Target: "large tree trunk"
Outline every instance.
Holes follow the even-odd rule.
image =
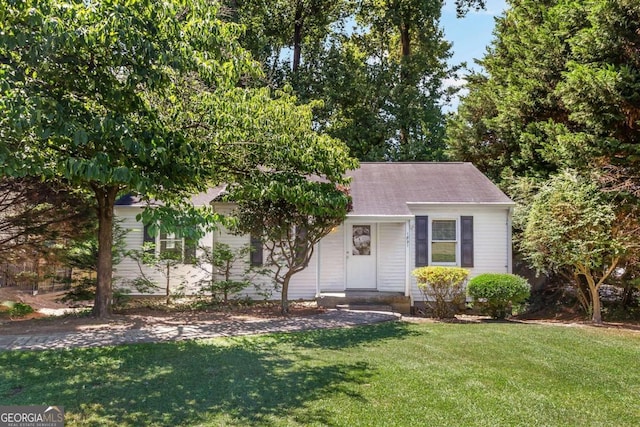
[[[410,76],[409,63],[411,54],[410,35],[410,30],[408,25],[405,22],[401,23],[399,28],[401,45],[401,60],[400,64],[401,70],[400,80],[402,84],[408,85]],[[407,127],[404,123],[404,118],[400,118],[400,144],[403,146],[407,146],[409,142],[409,131]]]
[[[171,267],[169,263],[167,263],[166,270],[166,305],[169,305],[171,301],[170,294],[170,279]]]
[[[400,24],[401,46],[401,54],[402,60],[407,59],[411,55],[410,38],[410,30],[408,25],[404,23]]]
[[[113,215],[115,201],[118,191],[118,187],[102,187],[94,186],[93,188],[97,201],[98,227],[98,249],[97,272],[97,279],[95,300],[93,310],[93,315],[98,318],[104,318],[111,315],[112,295],[112,277]]]
[[[303,21],[304,20],[303,13],[303,2],[299,0],[296,4],[294,27],[293,46],[293,59],[292,70],[294,73],[298,70],[301,60],[301,47],[302,43]]]

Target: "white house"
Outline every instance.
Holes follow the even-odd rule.
[[[293,277],[289,292],[290,299],[312,299],[330,295],[339,296],[348,293],[399,295],[407,299],[411,305],[423,298],[411,273],[414,268],[427,265],[459,266],[470,269],[472,277],[485,272],[511,273],[512,267],[511,216],[514,203],[470,163],[417,163],[361,163],[360,168],[349,173],[353,208],[342,225],[335,229],[318,244],[308,268]],[[123,220],[122,226],[129,231],[126,239],[128,248],[139,248],[145,240],[144,227],[134,219],[144,206],[132,199],[124,197],[116,205],[116,215]],[[248,236],[235,236],[220,230],[203,236],[200,245],[211,246],[222,241],[235,248],[254,243]],[[223,189],[219,187],[193,198],[195,206],[210,203],[221,213],[230,212],[234,206],[214,201]],[[192,285],[202,273],[186,263],[174,275],[175,283],[187,281],[187,293],[195,291]],[[139,274],[138,264],[126,258],[117,268],[116,278],[132,278]],[[158,248],[181,243],[166,236],[157,236],[155,240]],[[259,263],[259,251],[247,256],[247,263]],[[246,289],[247,296],[257,298],[258,294],[252,289]],[[268,278],[261,278],[262,284],[268,286]],[[237,266],[239,275],[245,266]],[[158,282],[165,280],[155,273]],[[280,295],[273,293],[272,298],[277,299]]]

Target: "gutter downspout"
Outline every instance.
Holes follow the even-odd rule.
[[[411,242],[410,238],[411,234],[410,230],[411,228],[411,220],[407,220],[405,223],[406,247],[405,250],[405,265],[406,263],[405,272],[405,296],[410,296],[410,281],[411,259]]]
[[[316,248],[316,298],[320,298],[320,271],[321,263],[320,259],[321,253],[321,241],[317,243]]]
[[[512,231],[512,225],[513,207],[509,207],[507,213],[506,229],[507,235],[507,256],[506,263],[507,273],[512,273],[513,269],[513,254]]]

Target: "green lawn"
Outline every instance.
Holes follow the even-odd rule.
[[[513,426],[629,426],[640,425],[640,334],[615,330],[501,323],[465,324],[409,324],[396,322],[351,329],[163,344],[150,344],[64,351],[0,353],[0,404],[31,404],[64,405],[67,425],[133,426],[146,425],[252,425]]]

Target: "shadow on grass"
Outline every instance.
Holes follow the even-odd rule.
[[[318,330],[309,331],[303,334],[276,334],[272,336],[278,343],[285,343],[304,348],[334,349],[336,350],[363,345],[363,344],[380,343],[388,339],[395,339],[419,334],[410,328],[409,323],[394,321],[375,324],[346,328],[342,328]]]
[[[330,425],[336,415],[330,409],[311,409],[305,404],[328,395],[342,394],[349,399],[363,399],[357,392],[357,385],[365,383],[374,373],[367,363],[318,359],[305,354],[305,348],[335,349],[403,336],[410,333],[406,325],[397,321],[364,327],[271,335],[251,338],[241,337],[211,342],[187,342],[164,344],[151,344],[44,352],[7,352],[0,354],[0,400],[5,404],[52,404],[65,406],[69,425],[185,425],[204,422],[245,425],[286,423]]]

